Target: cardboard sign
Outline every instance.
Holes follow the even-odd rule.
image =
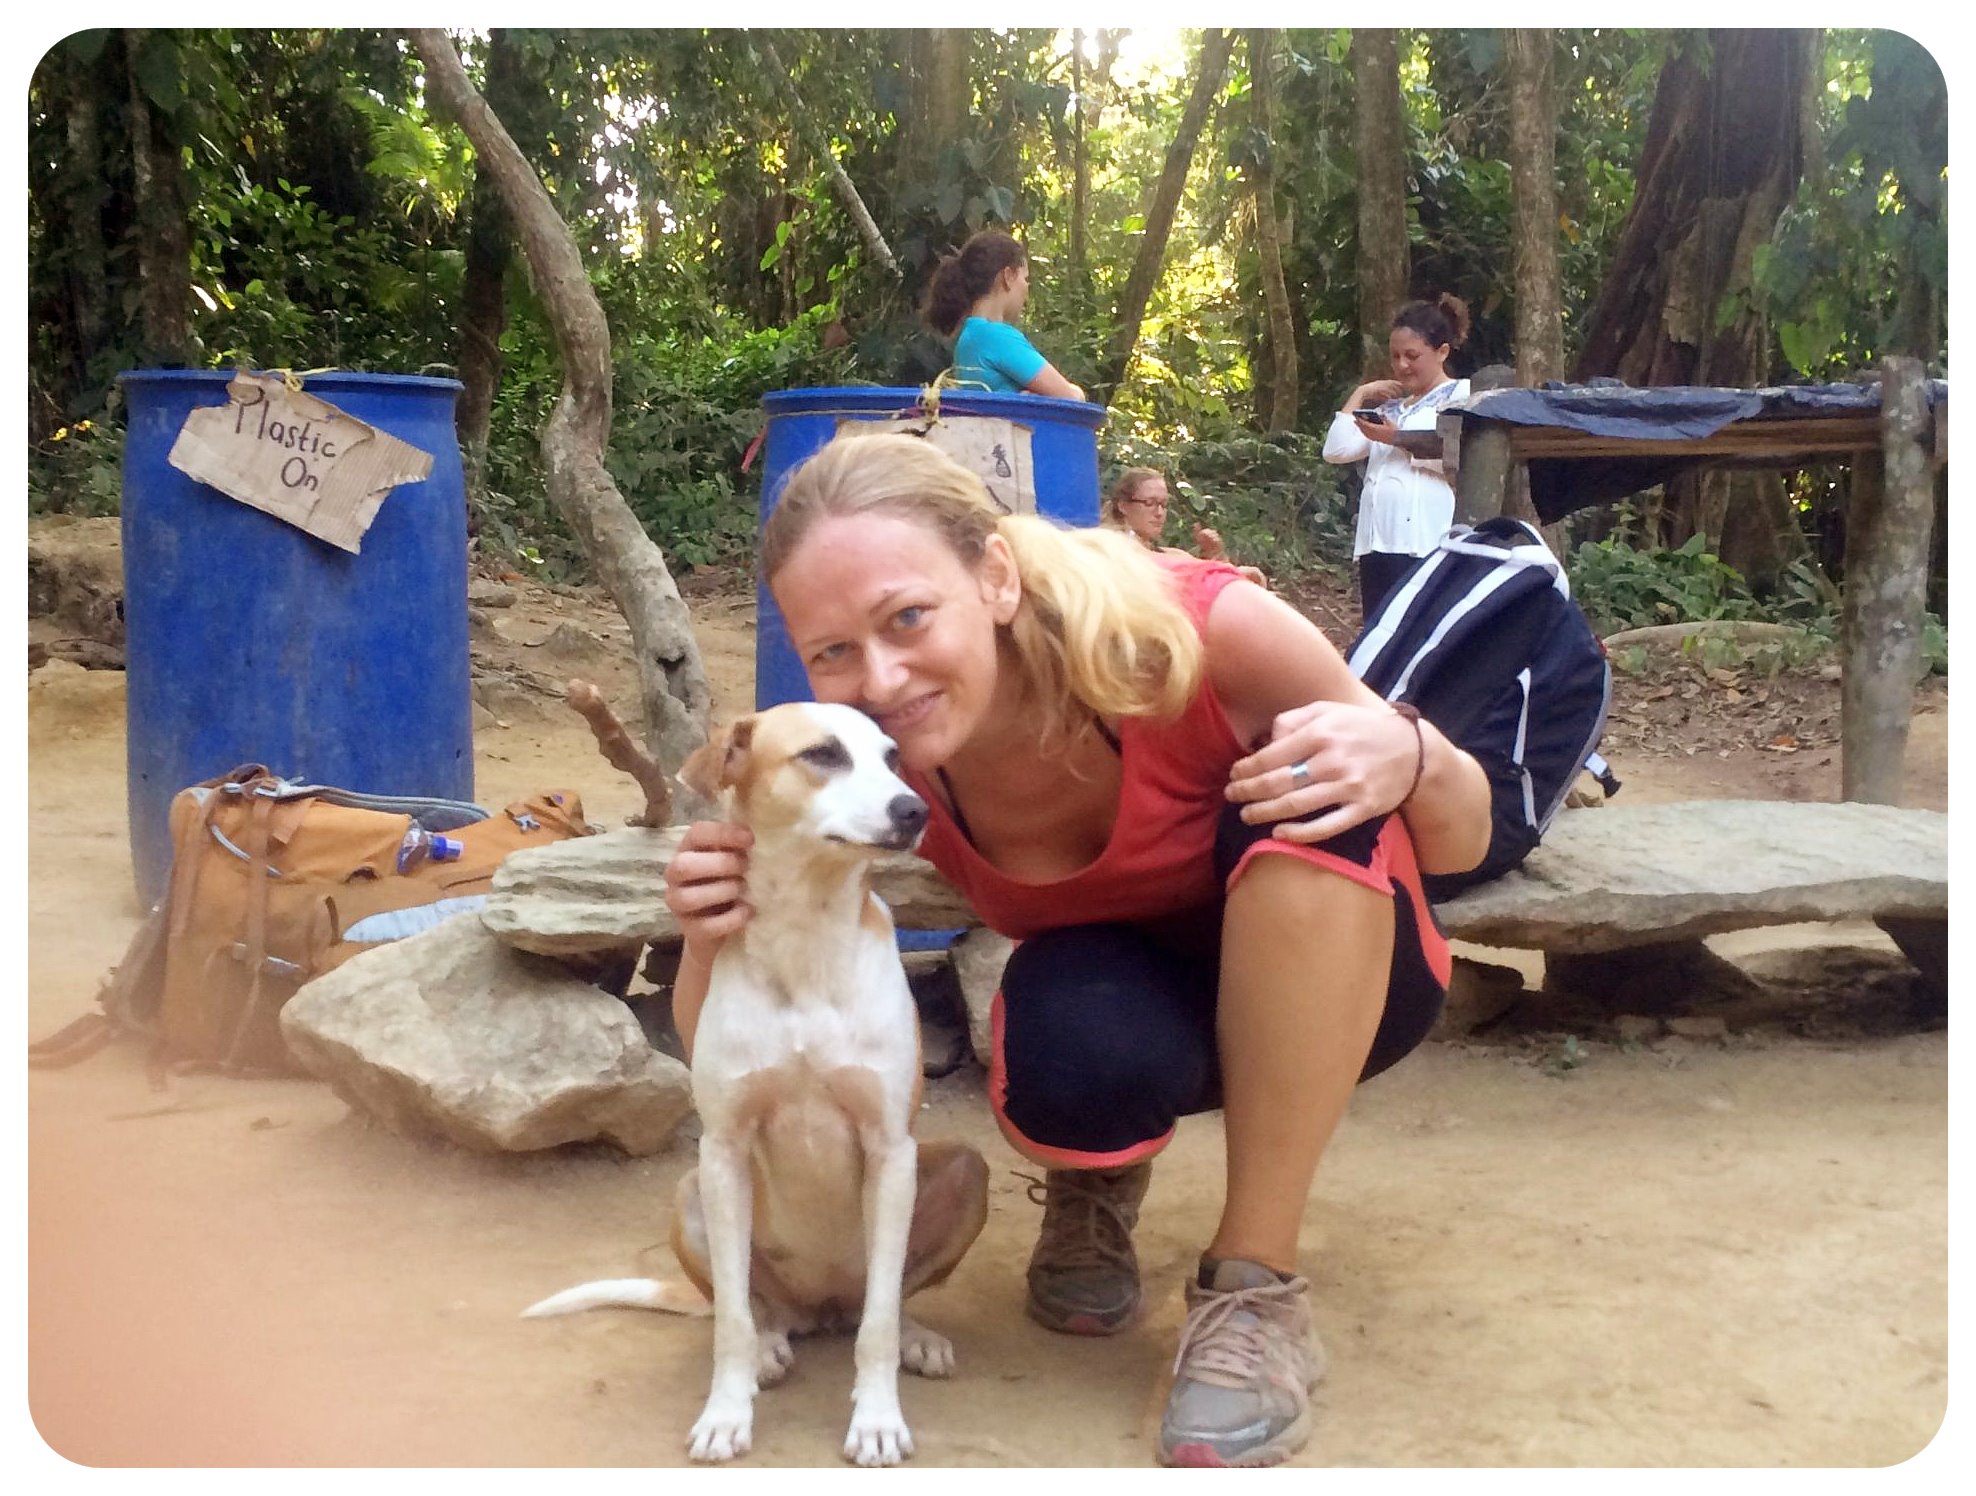
[[[981,478],[993,500],[1004,513],[1034,514],[1037,508],[1031,445],[1032,428],[1003,418],[953,414],[929,421],[922,419],[892,423],[846,418],[839,421],[838,432],[848,427],[867,434],[876,429],[894,430],[920,436]]]
[[[371,426],[319,398],[289,387],[281,376],[242,372],[229,381],[227,405],[196,408],[189,414],[168,455],[169,465],[233,498],[283,520],[354,554],[388,492],[402,483],[424,480],[432,471],[433,455]]]

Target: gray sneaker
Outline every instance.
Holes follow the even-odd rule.
[[[1061,1333],[1108,1336],[1125,1328],[1137,1314],[1141,1303],[1140,1276],[1131,1237],[1150,1179],[1152,1164],[1148,1161],[1109,1171],[1048,1170],[1044,1180],[1031,1180],[1029,1197],[1045,1207],[1038,1241],[1027,1269],[1027,1313],[1045,1327]]]
[[[1266,1267],[1248,1260],[1202,1261],[1202,1273],[1209,1285],[1187,1284],[1188,1313],[1175,1362],[1176,1379],[1159,1430],[1158,1456],[1163,1465],[1206,1467],[1274,1465],[1299,1449],[1308,1439],[1311,1425],[1310,1392],[1325,1371],[1325,1354],[1312,1329],[1305,1278],[1285,1280]]]

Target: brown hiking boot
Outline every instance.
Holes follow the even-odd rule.
[[[1027,1270],[1027,1313],[1047,1328],[1064,1333],[1101,1336],[1117,1333],[1131,1322],[1142,1303],[1139,1272],[1131,1237],[1150,1180],[1151,1162],[1147,1161],[1108,1171],[1049,1170],[1042,1181],[1031,1179],[1029,1198],[1045,1207],[1038,1240]]]
[[[1261,1264],[1238,1259],[1202,1261],[1201,1280],[1186,1285],[1188,1313],[1175,1363],[1176,1379],[1159,1429],[1158,1458],[1166,1466],[1262,1466],[1276,1464],[1303,1446],[1311,1429],[1310,1392],[1325,1370],[1325,1355],[1312,1329],[1306,1278],[1285,1279]]]

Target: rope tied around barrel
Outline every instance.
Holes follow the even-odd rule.
[[[300,394],[304,389],[304,379],[315,375],[336,372],[336,366],[324,366],[305,370],[298,372],[287,366],[281,366],[266,369],[259,372],[280,376],[286,389],[291,393]]]

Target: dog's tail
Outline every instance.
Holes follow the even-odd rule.
[[[599,1307],[618,1307],[644,1309],[703,1318],[713,1312],[710,1303],[690,1281],[626,1278],[599,1280],[572,1287],[542,1300],[522,1311],[522,1317],[544,1317],[575,1313]]]

